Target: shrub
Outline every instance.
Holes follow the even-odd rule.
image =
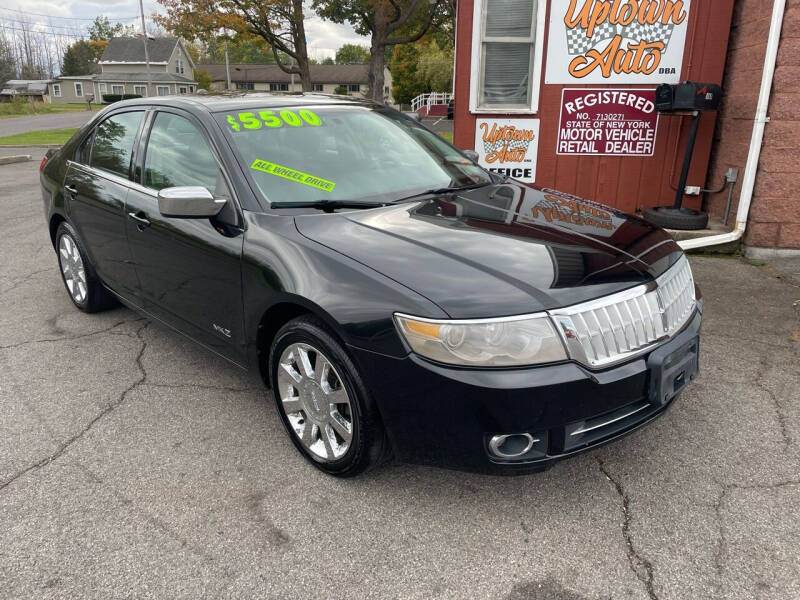
[[[121,100],[132,99],[142,97],[138,94],[103,94],[102,97],[103,102],[108,104],[116,102]]]
[[[333,93],[335,94],[344,95],[348,95],[348,91],[346,87],[341,85],[335,88]]]

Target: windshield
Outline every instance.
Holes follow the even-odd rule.
[[[438,136],[401,114],[383,107],[365,106],[320,106],[253,109],[226,112],[216,115],[221,125],[230,135],[245,167],[266,202],[371,201],[391,201],[430,189],[490,183],[490,174],[467,159]]]

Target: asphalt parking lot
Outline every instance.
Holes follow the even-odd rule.
[[[660,420],[620,441],[531,476],[504,478],[393,464],[355,480],[333,480],[306,464],[292,447],[257,377],[241,372],[174,333],[123,308],[90,317],[73,308],[62,285],[43,218],[37,167],[43,151],[33,149],[34,161],[0,167],[0,579],[1,598],[198,598],[202,597],[329,598],[687,599],[700,598],[800,598],[800,301],[800,287],[769,269],[732,258],[692,258],[693,270],[706,298],[700,377]]]

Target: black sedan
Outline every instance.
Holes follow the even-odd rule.
[[[119,102],[105,109],[41,165],[41,180],[47,223],[68,294],[78,309],[93,313],[120,302],[170,326],[242,368],[258,369],[272,392],[287,434],[302,454],[326,473],[349,477],[390,458],[480,471],[516,473],[542,469],[554,461],[619,437],[659,416],[698,372],[698,336],[703,305],[684,254],[665,232],[639,219],[559,191],[526,186],[487,171],[415,121],[387,107],[360,100],[320,95],[280,96],[254,94],[238,97],[156,98]]]

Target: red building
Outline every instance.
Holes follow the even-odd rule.
[[[747,222],[746,245],[800,249],[800,208],[788,180],[800,165],[797,110],[788,94],[798,92],[798,6],[792,1],[784,12],[784,0],[714,0],[459,0],[457,14],[456,43],[454,143],[461,148],[477,150],[484,166],[536,185],[565,191],[631,212],[654,206],[673,204],[691,120],[688,116],[658,115],[653,103],[656,85],[687,80],[721,84],[726,92],[720,112],[703,112],[686,190],[684,206],[707,209],[713,217],[722,218],[727,194],[696,193],[707,188],[719,188],[729,167],[739,168],[730,216],[733,233],[721,242],[740,236]],[[751,139],[754,128],[763,132],[763,154],[753,153]],[[739,196],[745,197],[754,210],[737,212]],[[757,118],[758,107],[768,107],[771,120]],[[757,103],[766,78],[771,95]]]

